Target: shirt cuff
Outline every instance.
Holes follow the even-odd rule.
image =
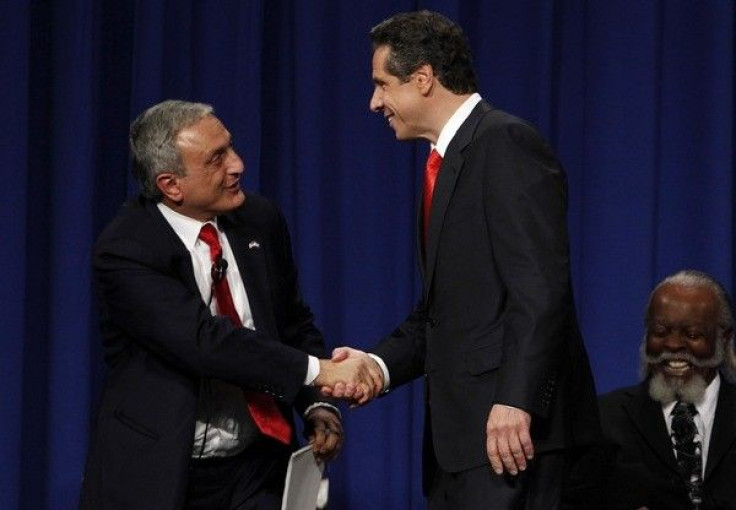
[[[381,393],[382,394],[388,393],[390,389],[390,379],[388,370],[386,365],[384,361],[378,356],[369,352],[368,354],[379,366],[382,372],[384,381],[383,387]]]
[[[338,408],[335,406],[326,402],[316,402],[307,407],[303,414],[303,418],[307,418],[310,412],[314,409],[320,407],[324,407],[334,412],[340,420],[342,420],[342,416]]]
[[[304,383],[304,385],[311,385],[318,376],[320,372],[320,368],[319,361],[315,356],[309,355],[308,358],[308,367]]]

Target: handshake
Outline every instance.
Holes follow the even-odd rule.
[[[340,347],[335,349],[331,360],[320,359],[320,372],[313,384],[321,389],[322,395],[343,399],[355,406],[364,405],[382,392],[384,388],[384,377],[383,372],[377,361],[363,351],[347,347]]]

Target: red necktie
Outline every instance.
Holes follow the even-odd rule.
[[[425,249],[425,253],[428,239],[428,229],[432,200],[436,181],[442,161],[442,158],[439,154],[436,149],[433,149],[428,157],[425,168],[423,188],[423,242]]]
[[[281,413],[273,398],[265,394],[248,391],[244,391],[249,411],[255,423],[262,433],[286,444],[290,443],[292,431],[291,426]],[[215,226],[207,222],[201,229],[199,238],[209,246],[211,259],[213,266],[213,291],[215,295],[218,313],[228,317],[237,326],[242,326],[241,320],[235,308],[227,280],[221,269],[222,249]]]

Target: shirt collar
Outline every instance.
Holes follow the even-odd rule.
[[[716,374],[712,382],[708,385],[702,402],[696,404],[696,408],[704,419],[714,415],[721,382],[719,373],[716,370]]]
[[[460,127],[467,119],[474,108],[482,99],[478,93],[473,93],[454,113],[443,127],[440,133],[436,144],[432,145],[432,149],[436,149],[440,156],[444,158],[445,153],[450,143]]]
[[[180,238],[188,250],[193,250],[198,239],[199,234],[204,223],[200,221],[181,214],[173,210],[162,202],[158,202],[157,206],[166,220]],[[217,229],[217,218],[206,223],[212,223]]]

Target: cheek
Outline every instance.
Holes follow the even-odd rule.
[[[690,347],[690,351],[695,358],[708,359],[714,356],[715,352],[715,344],[712,342],[699,342],[695,344]]]
[[[200,182],[201,189],[203,193],[211,194],[218,193],[222,185],[222,180],[218,174],[210,174]]]
[[[396,115],[396,111],[395,104],[391,95],[391,94],[386,93],[384,92],[381,98],[381,102],[385,108],[389,110]]]
[[[658,355],[662,353],[663,345],[663,341],[658,338],[649,336],[647,339],[645,349],[647,355],[654,356]]]
[[[384,102],[389,109],[397,115],[402,117],[406,113],[408,100],[407,96],[402,90],[398,90],[391,93],[386,94],[384,98]]]

